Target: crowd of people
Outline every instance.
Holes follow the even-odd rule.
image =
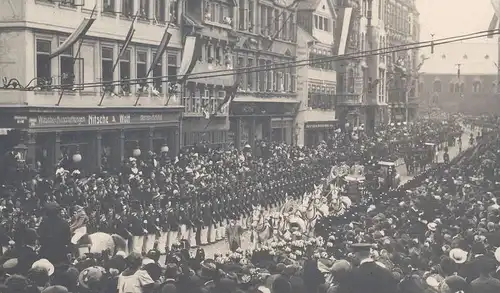
[[[168,154],[129,159],[119,174],[101,174],[81,179],[79,172],[58,169],[54,178],[44,178],[36,174],[32,179],[15,186],[6,187],[0,205],[2,210],[1,243],[4,247],[3,270],[7,292],[59,292],[113,292],[128,293],[157,291],[162,292],[238,292],[317,292],[327,290],[323,274],[317,274],[318,263],[329,269],[342,270],[352,267],[350,261],[333,261],[347,257],[348,244],[372,239],[358,239],[360,234],[370,236],[378,229],[385,226],[375,225],[367,213],[356,228],[351,223],[341,229],[346,232],[341,242],[332,242],[333,232],[321,238],[294,243],[299,253],[291,254],[287,243],[264,248],[247,254],[236,252],[230,257],[219,256],[214,259],[204,259],[202,248],[194,257],[189,254],[189,246],[203,245],[223,238],[225,233],[212,233],[206,230],[223,228],[230,221],[238,221],[244,225],[254,206],[259,205],[268,208],[280,206],[289,198],[298,198],[328,175],[331,166],[346,162],[364,162],[389,155],[381,151],[393,136],[409,137],[416,144],[431,141],[438,143],[448,140],[449,133],[455,133],[460,124],[452,119],[446,123],[429,120],[408,125],[392,125],[373,136],[368,136],[358,129],[348,133],[340,133],[315,148],[307,148],[282,144],[261,142],[253,149],[247,146],[241,151],[230,148],[215,150],[200,146],[184,151],[174,160],[170,160]],[[127,253],[90,254],[75,261],[65,246],[75,234],[83,235],[97,231],[120,234],[124,239],[131,240]],[[366,255],[367,247],[355,247],[358,257]],[[160,255],[167,253],[166,267],[159,263]],[[326,250],[320,247],[325,238],[329,240]],[[296,283],[303,289],[286,289]],[[180,247],[179,243],[193,239]]]

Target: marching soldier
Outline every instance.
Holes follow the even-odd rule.
[[[132,242],[130,246],[132,252],[141,254],[143,249],[144,241],[144,237],[147,233],[145,225],[148,222],[144,223],[141,219],[141,217],[138,211],[133,211],[128,218],[128,229],[132,235]]]
[[[143,252],[146,253],[153,249],[155,245],[156,237],[160,230],[158,226],[159,224],[159,219],[156,214],[152,209],[152,207],[150,207],[150,209],[146,212],[144,216],[145,226],[147,233],[145,237],[144,243]]]

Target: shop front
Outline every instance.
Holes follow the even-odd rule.
[[[335,121],[320,121],[318,122],[307,122],[304,124],[305,136],[305,140],[304,144],[307,146],[316,146],[322,142],[327,140],[334,135],[335,128],[338,128],[338,123]]]
[[[157,153],[168,150],[169,155],[174,156],[179,151],[179,134],[181,110],[178,106],[158,109],[148,109],[144,108],[136,109],[117,108],[95,109],[60,109],[48,111],[42,108],[19,109],[1,112],[0,124],[7,128],[13,128],[21,132],[20,138],[27,147],[26,161],[30,164],[38,163],[48,169],[52,169],[62,162],[67,162],[71,168],[88,171],[119,168],[123,160],[129,157],[146,157],[150,151]]]
[[[294,139],[294,121],[298,106],[298,102],[294,100],[290,102],[272,102],[265,99],[256,99],[260,102],[240,102],[236,100],[232,103],[230,113],[230,130],[235,146],[239,148],[247,144],[254,146],[256,141],[262,140],[292,144]]]
[[[210,120],[200,116],[190,117],[189,115],[185,115],[182,120],[182,138],[181,143],[182,147],[190,147],[198,144],[202,144],[213,148],[224,147],[227,145],[229,139],[228,134],[229,125],[227,115],[212,117]]]

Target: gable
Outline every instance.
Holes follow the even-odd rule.
[[[334,8],[332,2],[332,0],[318,0],[318,2],[315,11],[317,14],[331,19],[335,19],[335,13]]]

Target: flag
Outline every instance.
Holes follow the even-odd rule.
[[[94,22],[96,20],[92,18],[86,19],[88,18],[85,18],[74,32],[48,57],[51,58],[51,59],[58,56],[68,49],[72,47],[75,43],[84,37]]]
[[[227,88],[226,89],[226,94],[223,101],[222,102],[213,113],[212,115],[217,115],[220,111],[223,108],[228,105],[233,101],[236,96],[237,90],[239,86],[240,82],[240,80],[237,75],[236,77],[235,75],[235,83],[231,86]]]
[[[182,76],[179,83],[183,84],[187,80],[198,60],[201,54],[201,50],[202,46],[201,46],[199,38],[195,36],[187,36],[184,45],[184,50],[178,76]]]
[[[120,59],[122,58],[129,46],[132,40],[133,36],[135,32],[135,25],[138,15],[138,13],[137,12],[133,19],[130,27],[127,34],[125,39],[124,44],[120,50],[117,60],[114,65],[113,69],[113,73],[116,68],[118,64]]]
[[[168,32],[169,26],[170,25],[168,25],[163,35],[160,43],[156,49],[156,53],[155,57],[150,66],[146,76],[150,76],[149,75],[153,70],[158,63],[161,58],[163,54],[166,50],[170,41],[172,34]]]
[[[500,0],[490,0],[494,10],[494,14],[490,22],[488,30],[492,31],[493,30],[497,29],[499,24],[500,10]],[[488,37],[489,38],[493,38],[493,34],[489,34]]]

